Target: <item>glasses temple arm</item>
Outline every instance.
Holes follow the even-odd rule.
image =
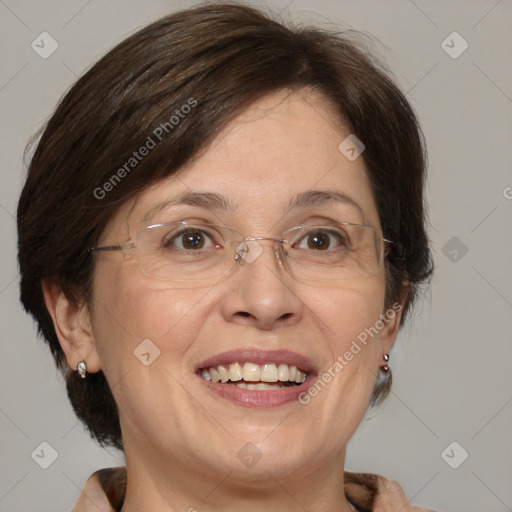
[[[132,249],[136,247],[136,243],[134,242],[129,242],[115,245],[105,246],[93,247],[88,250],[88,252],[110,251],[119,251]]]

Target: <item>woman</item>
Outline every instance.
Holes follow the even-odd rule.
[[[45,128],[33,156],[18,208],[19,254],[22,305],[32,314],[66,378],[68,393],[77,415],[100,443],[124,450],[127,468],[103,471],[91,478],[74,510],[262,510],[421,510],[410,505],[397,484],[376,476],[344,472],[346,445],[370,405],[383,401],[390,387],[389,353],[421,284],[432,273],[423,202],[425,161],[420,128],[405,98],[367,51],[352,38],[313,29],[290,29],[247,6],[211,4],[165,17],[123,41],[88,71],[65,96]]]

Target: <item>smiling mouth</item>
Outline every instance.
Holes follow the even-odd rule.
[[[242,363],[234,362],[235,363],[218,365],[200,369],[198,373],[204,380],[212,382],[235,386],[239,388],[251,390],[277,390],[287,387],[295,387],[300,385],[307,380],[307,373],[303,370],[294,365],[270,363],[260,364],[249,362]]]

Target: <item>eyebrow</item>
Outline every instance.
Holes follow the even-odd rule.
[[[165,199],[146,211],[140,222],[144,222],[162,211],[174,206],[178,206],[187,205],[215,211],[235,211],[238,206],[231,202],[228,198],[216,193],[204,192],[194,192],[186,191],[170,199]],[[289,201],[284,213],[287,214],[296,209],[325,205],[331,203],[341,203],[353,207],[365,218],[363,211],[357,202],[349,196],[341,192],[326,190],[311,190],[295,194]]]
[[[170,199],[166,199],[158,203],[147,211],[146,211],[141,220],[143,222],[145,222],[156,214],[173,206],[178,206],[187,205],[215,211],[222,210],[234,211],[237,208],[226,198],[220,194],[212,193],[194,192],[186,191]]]
[[[351,206],[358,210],[362,217],[365,218],[363,211],[359,204],[349,196],[341,192],[326,190],[310,190],[294,195],[291,199],[285,212],[285,214],[289,213],[293,210],[300,208],[305,208],[315,206],[320,206],[332,203],[340,203]]]

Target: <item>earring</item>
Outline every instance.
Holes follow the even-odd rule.
[[[77,367],[78,374],[79,374],[82,379],[85,379],[86,377],[86,372],[87,370],[85,361],[81,360],[83,361],[78,362]]]
[[[388,373],[390,370],[389,366],[387,363],[389,360],[389,354],[385,354],[384,353],[383,358],[386,364],[380,367],[380,370],[384,372],[384,373]]]

